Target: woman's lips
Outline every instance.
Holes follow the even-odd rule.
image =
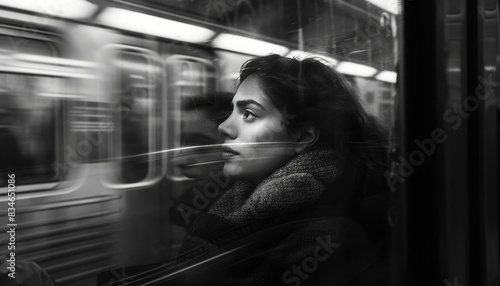
[[[235,156],[236,156],[236,154],[227,152],[223,152],[222,154],[222,158],[225,159],[229,159]]]
[[[232,149],[228,147],[223,147],[223,151],[222,156],[223,159],[228,159],[233,157],[239,155],[239,153]]]

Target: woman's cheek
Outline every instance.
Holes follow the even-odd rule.
[[[271,142],[273,140],[273,136],[272,136],[271,132],[267,132],[265,133],[258,138],[258,142]]]
[[[258,142],[271,142],[275,141],[275,138],[278,137],[277,134],[283,132],[277,128],[274,124],[268,124],[270,125],[266,125],[262,126],[261,130],[255,137],[255,141]]]
[[[251,160],[251,159],[256,157],[258,155],[257,152],[256,148],[259,147],[256,145],[250,145],[249,147],[248,145],[248,150],[245,155],[247,156],[245,156],[247,160]]]

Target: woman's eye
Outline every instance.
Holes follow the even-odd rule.
[[[251,112],[246,110],[245,112],[244,110],[244,114],[243,118],[246,119],[251,119],[255,117],[255,115]]]

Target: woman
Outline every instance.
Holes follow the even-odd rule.
[[[219,127],[219,132],[226,138],[223,145],[224,173],[235,183],[214,202],[206,213],[200,213],[193,223],[178,258],[152,271],[135,270],[138,285],[146,279],[156,279],[166,285],[373,285],[372,281],[361,280],[367,277],[362,271],[370,268],[374,261],[373,246],[375,236],[368,237],[363,226],[362,198],[365,194],[379,192],[376,182],[383,178],[384,166],[385,140],[375,123],[365,112],[344,78],[333,69],[314,59],[296,60],[273,54],[249,60],[241,69],[238,89],[232,100],[232,113]],[[379,233],[383,232],[379,226],[374,228]]]
[[[377,193],[380,187],[372,183],[382,181],[384,169],[385,139],[372,118],[367,115],[345,79],[333,69],[314,59],[297,60],[274,55],[251,59],[242,67],[237,91],[232,101],[232,113],[219,127],[219,132],[226,138],[223,147],[224,173],[235,181],[234,185],[212,205],[208,213],[199,217],[192,228],[192,236],[185,249],[192,247],[201,241],[207,241],[219,247],[244,244],[251,250],[245,254],[233,255],[230,270],[215,276],[224,278],[220,284],[263,285],[323,285],[320,283],[353,283],[361,270],[371,263],[371,242],[361,225],[363,213],[361,207],[363,195],[370,192]],[[252,235],[250,246],[246,245]]]

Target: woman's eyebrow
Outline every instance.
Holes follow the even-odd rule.
[[[242,108],[250,104],[252,104],[256,105],[262,109],[265,110],[264,106],[260,104],[254,100],[249,99],[247,100],[241,100],[236,102],[236,106],[240,108]]]

